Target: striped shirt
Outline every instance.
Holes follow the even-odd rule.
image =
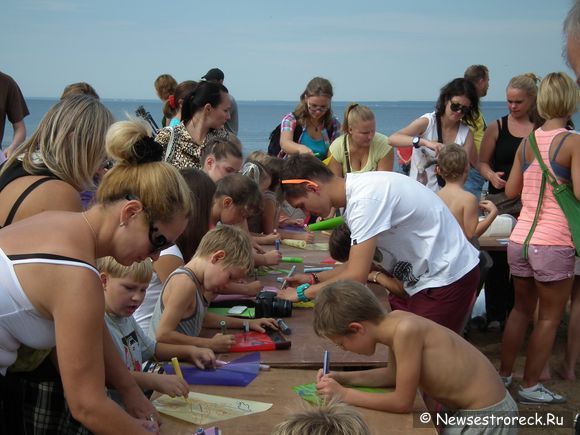
[[[537,225],[529,244],[538,245],[566,246],[573,247],[570,230],[566,218],[554,197],[551,185],[547,182]],[[523,173],[523,187],[521,196],[522,202],[522,209],[516,225],[510,237],[510,241],[520,244],[523,244],[532,226],[538,202],[540,189],[542,182],[542,171],[536,159],[534,159]],[[552,141],[555,136],[567,130],[563,128],[549,131],[545,131],[540,128],[535,131],[535,136],[542,159],[552,174],[555,174],[550,164],[549,153]],[[522,168],[526,163],[522,161]]]

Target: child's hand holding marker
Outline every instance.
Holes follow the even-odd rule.
[[[215,352],[227,352],[235,342],[234,336],[230,334],[217,333],[210,339],[209,348]]]

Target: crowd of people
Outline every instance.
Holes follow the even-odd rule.
[[[35,132],[26,139],[24,120],[29,111],[17,85],[10,77],[0,73],[1,88],[10,103],[1,110],[0,139],[6,113],[15,133],[0,169],[0,369],[0,433],[148,433],[158,431],[158,415],[145,393],[154,390],[174,396],[188,395],[188,385],[177,376],[159,376],[156,361],[177,356],[203,369],[216,365],[215,352],[227,352],[235,340],[223,330],[208,338],[199,337],[202,328],[218,328],[225,318],[207,311],[208,305],[221,294],[256,295],[263,287],[253,273],[255,266],[279,264],[282,256],[273,246],[282,238],[313,242],[313,235],[287,228],[341,215],[345,223],[332,232],[329,253],[344,264],[328,272],[294,275],[277,297],[297,302],[316,301],[314,331],[353,353],[372,354],[377,344],[388,345],[392,354],[388,368],[356,372],[318,373],[318,393],[331,404],[319,411],[365,434],[369,429],[356,413],[338,402],[392,412],[410,412],[418,386],[433,403],[466,415],[483,410],[518,412],[509,389],[514,365],[530,324],[535,324],[527,344],[525,372],[514,395],[523,403],[562,403],[567,399],[539,382],[548,368],[557,328],[571,299],[567,353],[557,370],[564,379],[574,380],[580,329],[580,268],[568,220],[543,172],[540,157],[559,184],[569,185],[577,202],[580,198],[580,139],[570,122],[580,100],[576,82],[563,72],[517,75],[506,85],[507,115],[487,124],[479,106],[489,87],[489,69],[476,64],[442,86],[433,112],[424,114],[390,135],[377,132],[373,110],[359,103],[348,104],[341,121],[332,111],[333,88],[329,80],[317,76],[308,82],[294,110],[283,117],[267,150],[245,156],[238,134],[237,103],[224,85],[224,72],[213,67],[198,81],[177,82],[169,73],[158,77],[154,86],[164,104],[160,130],[154,132],[144,120],[115,121],[93,87],[83,82],[67,85],[59,102],[48,110]],[[501,364],[498,368],[462,337],[476,297],[484,286],[489,328],[503,328]],[[494,253],[492,272],[483,269],[478,240],[498,214],[510,214],[517,220],[505,253]],[[580,2],[576,2],[565,23],[569,63],[580,74]],[[310,410],[278,426],[277,433],[299,433],[318,418]],[[367,281],[386,288],[393,313],[387,313],[365,285]],[[380,395],[348,389],[347,385],[394,386],[394,393]],[[278,328],[274,318],[251,319],[249,329]],[[483,183],[488,182],[490,195],[481,200]],[[228,320],[229,328],[242,328],[244,322]],[[393,170],[396,157],[404,164],[398,173]],[[493,433],[513,433],[514,428],[505,426]]]

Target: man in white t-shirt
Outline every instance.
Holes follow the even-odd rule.
[[[366,283],[376,249],[380,252],[381,265],[388,273],[401,282],[408,298],[389,296],[393,309],[403,309],[433,320],[459,333],[474,299],[479,279],[479,253],[465,237],[455,218],[436,194],[416,181],[397,173],[381,171],[347,175],[346,179],[334,176],[323,163],[308,155],[297,155],[285,160],[281,178],[287,201],[294,207],[303,209],[320,216],[327,216],[331,207],[344,208],[345,221],[351,232],[351,248],[348,262],[341,268],[315,275],[309,284],[305,274],[301,280],[307,282],[295,288],[290,287],[278,295],[285,298],[303,301],[314,298],[323,284],[341,279],[351,279]]]

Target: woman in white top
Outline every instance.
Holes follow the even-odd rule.
[[[95,205],[85,212],[51,211],[28,218],[0,230],[0,263],[6,273],[2,273],[0,316],[0,375],[15,361],[18,347],[23,344],[37,350],[56,346],[57,359],[65,395],[73,417],[93,433],[146,433],[150,423],[148,417],[157,418],[156,411],[147,401],[142,413],[134,413],[145,420],[140,421],[132,417],[105,395],[105,371],[110,382],[115,367],[112,360],[105,361],[104,354],[118,354],[104,324],[104,305],[102,284],[94,268],[95,258],[112,255],[120,264],[128,265],[149,257],[157,259],[160,251],[173,243],[185,228],[191,206],[188,188],[180,174],[171,165],[161,162],[162,147],[150,138],[146,126],[132,120],[114,124],[107,134],[107,151],[117,162],[105,176],[97,192]],[[114,372],[116,379],[124,379],[123,383],[114,383],[121,392],[132,392],[133,397],[142,393],[123,367]],[[10,433],[22,433],[24,428],[14,428]],[[50,415],[43,415],[45,424],[49,425]]]
[[[470,164],[475,166],[477,162],[477,153],[474,146],[473,136],[468,126],[474,123],[474,113],[478,112],[479,99],[474,85],[469,81],[463,78],[456,78],[444,86],[441,90],[434,112],[426,114],[415,120],[409,125],[390,136],[391,145],[397,147],[414,147],[411,161],[410,176],[436,192],[442,187],[438,184],[435,168],[437,155],[443,145],[453,143],[464,146],[469,158]]]
[[[378,170],[385,171],[393,170],[393,153],[387,136],[376,132],[376,123],[374,113],[366,106],[355,103],[351,103],[345,110],[342,126],[342,135],[333,141],[329,149],[331,159],[328,165],[330,170],[336,175],[343,177],[350,172],[365,172]]]

